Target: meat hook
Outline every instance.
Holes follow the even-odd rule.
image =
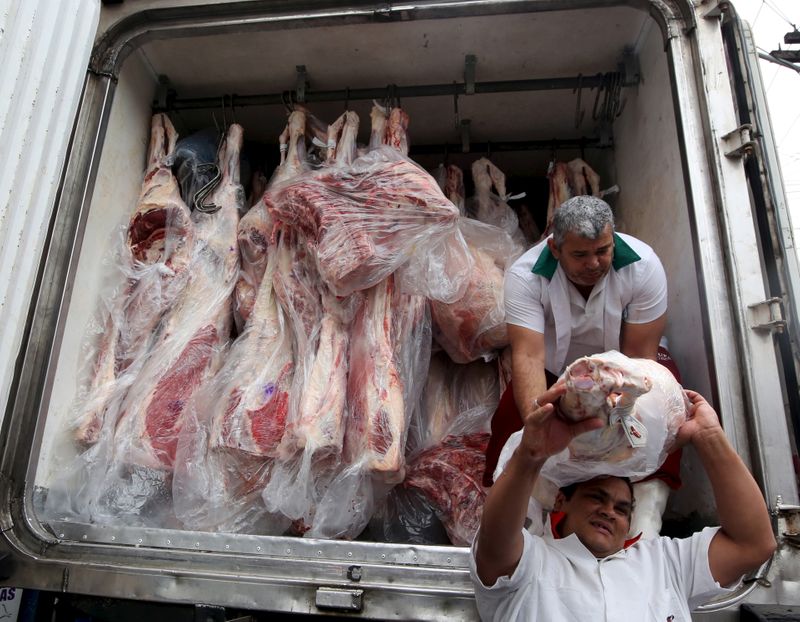
[[[575,129],[579,128],[583,121],[584,116],[585,112],[581,110],[581,105],[582,85],[583,77],[581,73],[579,73],[577,79],[577,87],[573,91],[573,95],[577,90],[577,95],[575,115]]]

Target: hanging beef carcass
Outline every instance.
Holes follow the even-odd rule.
[[[115,436],[116,455],[127,463],[152,468],[170,469],[174,462],[178,439],[187,404],[198,387],[215,374],[221,362],[221,350],[229,340],[232,322],[231,296],[239,268],[236,235],[239,211],[245,200],[244,190],[239,182],[239,158],[243,135],[241,126],[234,124],[229,129],[219,156],[221,182],[209,197],[210,204],[199,203],[191,217],[195,238],[186,285],[162,320],[156,340],[122,405],[122,411]]]
[[[479,221],[496,226],[506,231],[512,239],[523,247],[527,245],[523,234],[519,228],[519,223],[516,214],[506,202],[507,197],[505,176],[499,168],[486,158],[481,158],[473,162],[471,169],[475,190],[475,195],[468,210]],[[491,192],[494,187],[495,193]]]
[[[461,215],[465,215],[465,191],[463,173],[459,167],[450,163],[445,168],[445,176],[444,193],[447,198],[458,208]]]
[[[290,114],[287,126],[279,138],[281,153],[281,162],[269,182],[266,193],[261,196],[259,201],[242,217],[239,224],[237,237],[241,256],[241,271],[235,287],[235,316],[237,327],[242,329],[255,303],[258,287],[262,280],[267,260],[267,251],[273,232],[273,220],[267,209],[266,196],[272,187],[308,169],[305,146],[306,114],[303,110],[296,110]]]
[[[291,339],[285,317],[276,300],[273,284],[276,250],[270,246],[266,268],[250,315],[242,333],[234,343],[224,365],[215,382],[217,401],[211,408],[212,422],[210,437],[211,446],[238,450],[262,457],[275,457],[284,434],[288,412],[289,395],[294,367]]]
[[[91,444],[96,442],[110,401],[123,398],[129,384],[118,380],[131,367],[140,365],[163,314],[175,302],[175,297],[184,285],[193,245],[194,233],[189,209],[181,198],[177,182],[168,163],[177,143],[177,134],[165,113],[152,116],[150,144],[147,159],[147,167],[137,205],[128,227],[127,242],[120,259],[120,267],[126,279],[125,290],[111,301],[109,314],[105,322],[105,330],[95,357],[88,395],[75,422],[74,436],[80,443]]]
[[[580,158],[576,158],[567,163],[559,162],[552,162],[547,174],[549,182],[549,197],[547,213],[547,225],[544,235],[550,235],[553,216],[555,212],[565,201],[574,196],[591,194],[593,196],[600,197],[600,177],[587,163]]]
[[[600,177],[584,160],[577,158],[567,163],[569,183],[573,196],[590,195],[600,197]]]

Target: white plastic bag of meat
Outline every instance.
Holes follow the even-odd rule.
[[[463,296],[455,302],[445,303],[434,300],[430,302],[434,329],[434,337],[455,363],[467,363],[481,358],[487,361],[495,358],[500,350],[509,344],[506,328],[504,301],[504,271],[525,251],[503,229],[463,217],[459,222],[459,227],[468,245],[473,258],[473,267]]]
[[[469,263],[464,242],[457,230],[458,209],[444,196],[433,178],[394,147],[384,145],[375,148],[354,161],[350,167],[327,167],[277,185],[265,195],[268,209],[274,218],[302,231],[315,247],[319,271],[326,284],[336,295],[343,296],[374,286],[414,258],[415,274],[405,267],[404,288],[407,292],[447,301],[456,299],[463,290],[467,274],[464,264]],[[448,278],[431,279],[432,264]],[[441,242],[449,236],[451,243],[442,247]]]
[[[644,359],[632,359],[616,351],[580,358],[567,367],[563,375],[568,390],[559,403],[561,415],[575,421],[597,415],[607,422],[606,427],[577,436],[564,451],[548,459],[541,470],[534,495],[543,507],[551,508],[558,488],[601,475],[627,477],[636,482],[657,471],[672,448],[678,430],[686,419],[688,402],[682,389],[670,371],[655,361]],[[501,472],[520,440],[521,430],[510,437],[501,453],[496,476]]]
[[[453,364],[443,355],[433,356],[421,406],[416,415],[413,438],[415,447],[409,455],[406,477],[402,484],[394,488],[371,524],[371,530],[385,539],[415,543],[468,545],[477,531],[487,490],[482,483],[490,419],[499,401],[499,385],[495,366],[481,362],[464,365]],[[446,540],[435,527],[438,522],[445,528]]]

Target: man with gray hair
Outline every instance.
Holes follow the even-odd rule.
[[[511,433],[522,427],[522,422],[534,409],[535,398],[543,393],[572,361],[580,357],[615,349],[631,357],[656,359],[660,339],[666,322],[667,294],[666,276],[660,260],[650,246],[631,236],[615,232],[613,215],[607,203],[593,196],[578,196],[565,201],[554,213],[552,235],[523,254],[505,274],[506,322],[512,350],[512,380],[492,421],[492,435],[488,450],[485,483],[490,484],[500,451]]]

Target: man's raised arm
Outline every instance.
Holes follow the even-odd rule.
[[[523,531],[529,499],[541,468],[547,458],[563,450],[574,436],[603,426],[600,418],[590,418],[577,423],[567,422],[555,416],[553,402],[566,392],[563,383],[557,383],[554,387],[540,395],[537,400],[538,408],[533,407],[528,415],[523,415],[523,434],[520,444],[508,462],[504,471],[491,488],[485,503],[477,542],[476,561],[478,575],[484,585],[492,586],[500,576],[510,576],[517,567],[523,551]]]
[[[761,491],[747,468],[726,437],[720,425],[717,414],[701,395],[693,391],[685,391],[691,402],[690,416],[678,432],[678,443],[691,442],[698,454],[711,483],[721,528],[712,541],[709,548],[709,563],[712,575],[720,585],[725,586],[737,581],[743,574],[755,569],[772,555],[776,546],[769,515]]]

